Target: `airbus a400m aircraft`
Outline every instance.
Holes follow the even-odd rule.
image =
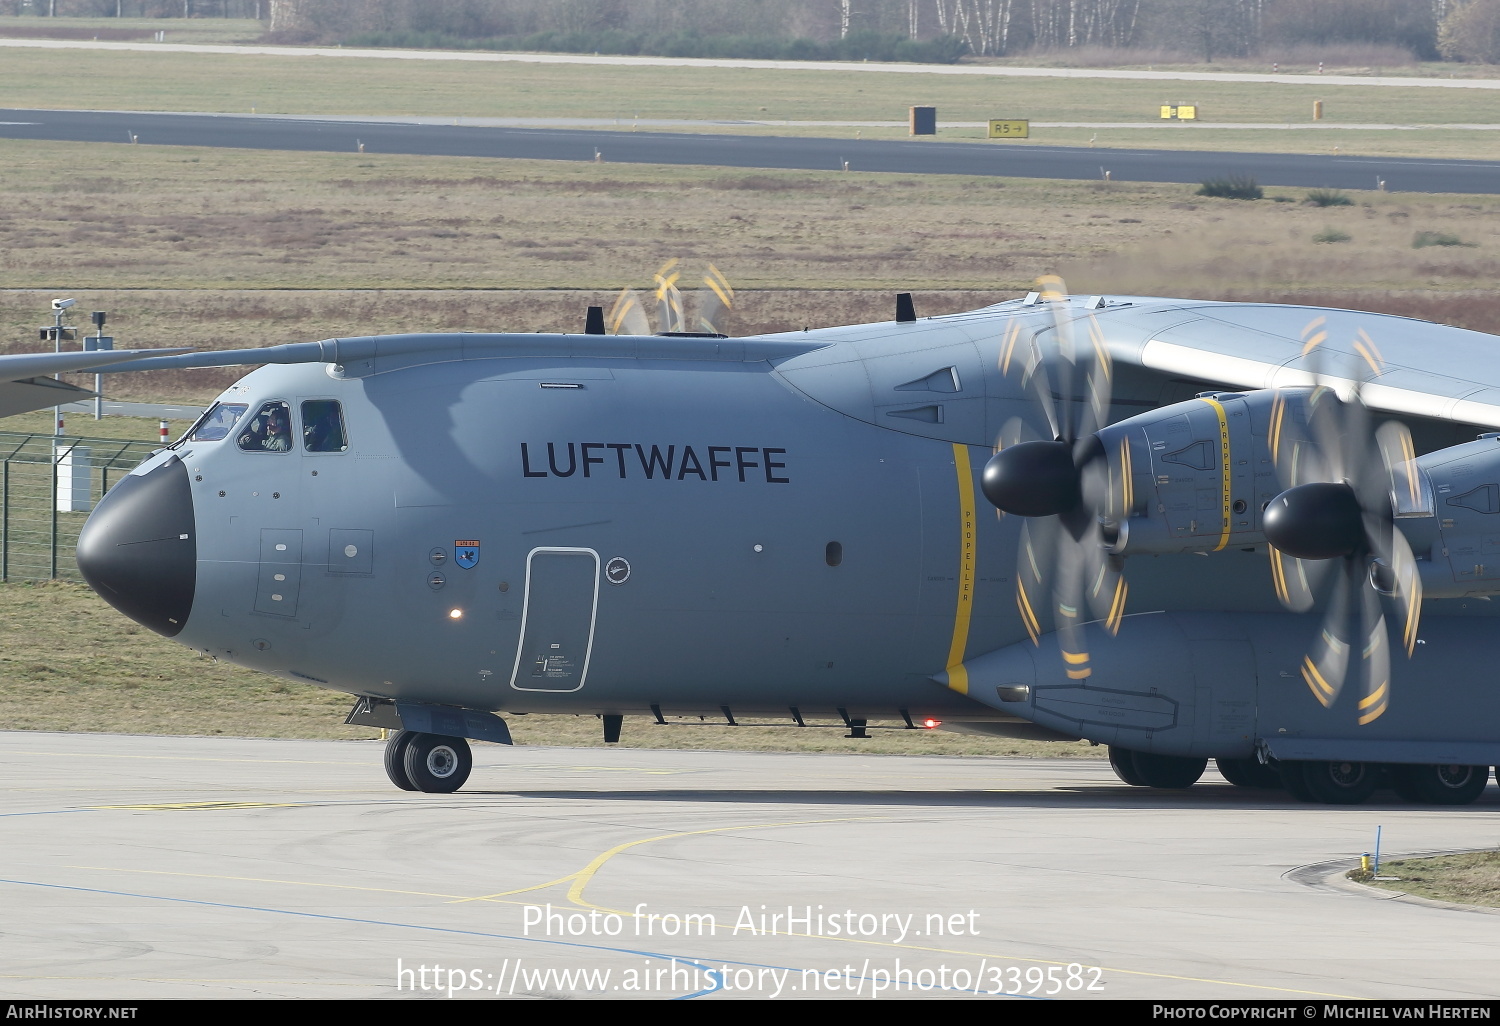
[[[1500,589],[1500,440],[1475,433],[1500,426],[1500,338],[1384,315],[1294,307],[1069,294],[1047,281],[1034,294],[969,313],[919,319],[903,295],[894,321],[743,338],[704,333],[608,335],[596,309],[584,334],[430,334],[355,338],[139,360],[136,369],[255,364],[181,440],[142,463],[101,501],[79,538],[78,562],[89,584],[125,615],[206,655],[356,696],[349,722],[394,728],[385,767],[399,788],[452,792],[470,773],[469,739],[509,742],[505,715],[595,713],[613,741],[624,717],[842,718],[857,738],[873,718],[1109,745],[1116,772],[1130,785],[1188,787],[1212,757],[1241,786],[1284,786],[1306,801],[1361,802],[1384,780],[1413,801],[1459,804],[1479,796],[1500,756],[1500,691],[1490,685],[1500,650],[1487,593]],[[1399,418],[1377,430],[1369,408]]]

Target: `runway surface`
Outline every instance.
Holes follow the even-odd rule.
[[[1195,183],[1214,176],[1249,175],[1263,185],[1467,194],[1500,192],[1500,162],[1262,153],[1245,153],[991,145],[924,140],[894,141],[652,132],[485,127],[444,124],[188,113],[0,109],[0,137],[157,145],[183,145],[307,151],[379,153],[720,166],[724,167],[1005,176],[1044,178]]]
[[[486,996],[924,996],[1014,990],[1081,998],[1492,998],[1500,915],[1419,905],[1311,883],[1323,874],[1296,868],[1359,855],[1382,825],[1387,854],[1493,845],[1500,809],[1494,785],[1477,806],[1448,810],[1379,803],[1353,809],[1311,806],[1229,787],[1213,775],[1186,793],[1157,793],[1118,784],[1104,762],[478,747],[467,790],[451,797],[398,792],[383,777],[378,743],[146,737],[0,732],[4,865],[1,871],[0,992],[7,998],[313,997]],[[688,916],[713,916],[716,929],[683,935]]]
[[[103,404],[103,416],[122,416],[152,419],[179,420],[195,420],[205,412],[203,408],[189,405],[144,403],[106,400]],[[91,417],[94,411],[94,400],[85,400],[62,405],[62,409],[69,415],[84,414]]]

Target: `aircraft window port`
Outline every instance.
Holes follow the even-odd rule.
[[[304,448],[309,452],[343,452],[347,450],[347,437],[340,402],[333,400],[308,400],[301,403]]]
[[[189,434],[189,440],[200,442],[219,441],[226,437],[247,409],[247,404],[237,403],[216,403],[200,419]]]
[[[293,438],[290,423],[290,406],[285,401],[272,400],[264,403],[239,436],[237,443],[241,450],[253,452],[287,452],[293,448]]]
[[[843,547],[841,543],[836,541],[830,541],[825,548],[825,561],[828,566],[832,567],[836,567],[840,565],[843,559]]]

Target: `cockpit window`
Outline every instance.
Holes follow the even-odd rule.
[[[274,400],[265,402],[238,437],[238,445],[241,450],[283,452],[291,450],[293,443],[290,421],[290,406],[285,401]]]
[[[304,448],[309,452],[344,452],[348,447],[340,403],[333,400],[308,400],[301,403]]]
[[[188,435],[190,441],[206,442],[223,440],[247,409],[247,404],[235,403],[216,403],[199,420]]]

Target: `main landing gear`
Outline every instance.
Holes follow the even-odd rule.
[[[1121,780],[1133,786],[1143,786],[1164,789],[1184,789],[1194,785],[1205,769],[1208,760],[1131,751],[1110,745],[1109,758],[1112,767]]]
[[[1271,790],[1280,790],[1283,786],[1278,770],[1273,767],[1262,764],[1254,757],[1242,759],[1217,758],[1215,761],[1220,774],[1233,785],[1244,788]]]
[[[1299,800],[1327,804],[1354,805],[1363,803],[1373,794],[1380,782],[1379,766],[1375,764],[1344,761],[1309,761],[1305,762],[1282,762],[1277,765],[1287,791]]]
[[[1284,791],[1302,802],[1357,806],[1385,787],[1403,799],[1416,804],[1457,806],[1472,803],[1482,796],[1491,776],[1490,766],[1385,764],[1347,761],[1279,761],[1266,766],[1255,759],[1216,759],[1221,776],[1237,787]],[[1138,752],[1110,746],[1109,761],[1117,776],[1128,785],[1180,790],[1196,783],[1204,768],[1204,760]]]
[[[1456,765],[1441,764],[1437,765],[1404,765],[1391,767],[1391,784],[1396,793],[1406,800],[1425,804],[1444,805],[1463,805],[1476,801],[1487,785],[1491,769],[1486,766]]]
[[[389,736],[384,756],[384,766],[390,781],[403,790],[433,793],[451,793],[457,791],[466,781],[472,769],[472,758],[469,744],[464,738],[402,730]]]

